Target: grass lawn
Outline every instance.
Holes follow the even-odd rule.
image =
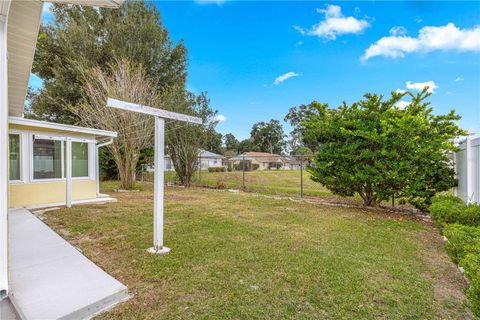
[[[146,252],[152,241],[152,216],[153,198],[150,184],[146,184],[143,192],[113,194],[114,183],[103,184],[104,190],[119,199],[117,203],[102,205],[88,205],[46,212],[46,222],[108,272],[128,286],[134,298],[98,318],[125,319],[264,319],[466,319],[471,318],[463,292],[463,278],[444,251],[441,237],[430,223],[417,219],[341,207],[335,207],[250,193],[232,193],[218,190],[166,188],[165,244],[173,249],[168,256],[155,256]]]
[[[256,171],[245,172],[245,187],[247,191],[250,191],[273,194],[284,194],[300,196],[301,184],[301,174],[300,170],[258,170]],[[227,188],[242,189],[243,183],[243,174],[241,171],[229,172],[214,172],[202,171],[200,175],[197,171],[194,180],[195,184],[205,186]],[[320,184],[312,181],[309,173],[303,170],[303,183],[304,195],[309,196],[327,196],[332,194],[327,189]],[[167,173],[166,181],[173,181],[172,173]]]

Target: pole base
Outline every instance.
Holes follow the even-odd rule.
[[[170,251],[171,249],[167,247],[163,246],[164,247],[152,247],[148,249],[147,248],[147,252],[152,253],[150,254],[167,255]]]

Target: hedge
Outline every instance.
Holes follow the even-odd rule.
[[[468,254],[466,253],[472,252],[474,247],[480,248],[480,227],[462,225],[460,224],[451,224],[449,225],[445,225],[443,229],[443,234],[448,240],[446,245],[446,249],[453,261],[457,264]]]
[[[208,167],[208,172],[225,172],[226,170],[226,168],[222,166],[218,167]]]
[[[447,224],[457,223],[467,225],[476,226],[480,226],[480,205],[474,204],[470,204],[468,205],[464,204],[460,198],[451,196],[437,196],[432,199],[432,205],[430,206],[430,210],[432,217],[436,223],[440,226]]]
[[[472,304],[472,310],[478,319],[480,316],[480,205],[476,204],[465,205],[460,198],[451,196],[438,196],[433,198],[432,204],[429,208],[433,219],[441,229],[443,234],[448,240],[446,245],[446,249],[453,261],[464,269],[464,274],[470,285],[466,292]]]

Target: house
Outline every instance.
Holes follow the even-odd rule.
[[[0,5],[0,314],[23,319],[57,319],[61,318],[78,319],[89,318],[129,298],[127,288],[96,265],[30,212],[27,208],[77,204],[92,201],[104,201],[109,199],[98,192],[98,148],[112,142],[117,134],[113,132],[32,120],[23,118],[25,101],[44,2],[40,0],[1,0]],[[117,8],[124,0],[48,0],[53,2],[113,8]]]
[[[9,208],[36,208],[63,205],[67,205],[67,185],[66,168],[71,166],[71,198],[72,204],[114,200],[106,195],[100,194],[99,189],[98,154],[99,148],[112,143],[117,134],[113,132],[89,128],[33,120],[10,116],[9,121]],[[71,148],[71,161],[66,157],[67,151],[67,141]],[[69,161],[71,165],[66,166]]]
[[[251,167],[251,170],[299,170],[301,167],[301,161],[298,160],[291,156],[286,156],[275,154],[263,152],[247,152],[228,159],[228,162],[235,167],[241,166],[242,161],[247,161],[250,165],[247,164],[247,166]],[[305,168],[305,165],[302,167]]]
[[[199,162],[201,170],[207,170],[211,167],[220,167],[224,166],[223,162],[226,157],[206,150],[199,150],[198,155],[200,159]],[[167,154],[165,157],[165,171],[175,171],[175,169],[171,157]],[[153,171],[153,166],[149,166],[148,171]]]

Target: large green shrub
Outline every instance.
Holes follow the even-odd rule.
[[[455,124],[461,118],[453,111],[443,115],[436,115],[426,100],[430,94],[426,90],[416,95],[409,93],[400,94],[393,92],[389,98],[374,94],[364,94],[364,99],[350,105],[343,103],[340,107],[332,109],[328,105],[315,102],[297,109],[291,109],[286,119],[291,122],[302,135],[302,142],[316,150],[313,160],[314,164],[308,168],[313,180],[320,183],[334,193],[343,196],[352,196],[357,193],[368,206],[395,199],[408,202],[422,210],[427,209],[431,203],[431,199],[436,193],[449,190],[457,184],[452,160],[449,156],[450,151],[456,151],[453,139],[466,133]],[[406,108],[399,108],[398,104],[407,94],[412,101]]]
[[[225,172],[226,170],[226,168],[222,166],[218,167],[210,167],[208,168],[208,172]]]
[[[430,210],[432,217],[437,224],[441,226],[447,224],[457,223],[474,226],[480,226],[480,205],[476,204],[470,204],[468,205],[464,204],[460,198],[451,196],[437,196],[432,199],[432,205],[430,206]]]

